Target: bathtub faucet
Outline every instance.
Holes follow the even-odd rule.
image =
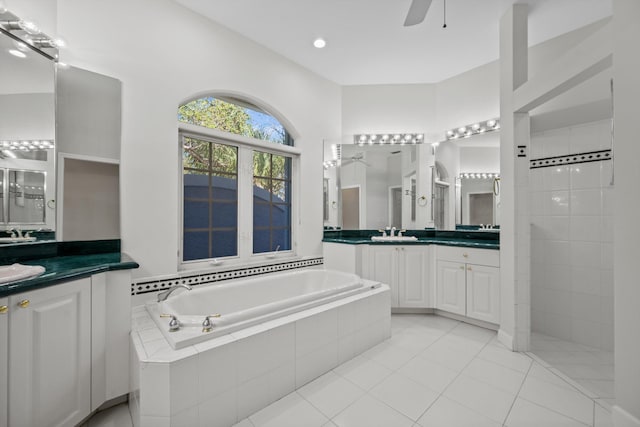
[[[157,302],[161,302],[166,300],[170,295],[173,292],[177,289],[182,288],[189,290],[189,291],[192,290],[192,287],[188,285],[184,284],[179,284],[171,287],[167,290],[159,293],[157,295]]]

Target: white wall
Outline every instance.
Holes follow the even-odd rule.
[[[530,170],[531,243],[531,325],[533,331],[613,352],[614,315],[613,310],[613,188],[610,184],[612,161],[605,161],[534,169]],[[610,120],[591,123],[533,134],[531,138],[531,158],[582,153],[610,148]]]
[[[500,149],[497,147],[461,147],[459,155],[460,159],[460,171],[462,172],[479,173],[495,173],[500,171]]]
[[[301,255],[320,255],[322,232],[322,141],[326,138],[338,138],[340,134],[340,87],[323,79],[274,53],[168,0],[104,1],[94,0],[58,0],[58,31],[67,41],[69,47],[62,52],[61,61],[119,79],[123,85],[121,172],[122,192],[122,212],[121,225],[123,249],[141,264],[141,268],[134,271],[136,277],[146,277],[175,273],[177,269],[179,194],[179,162],[176,113],[179,104],[199,94],[222,92],[249,96],[258,105],[265,106],[280,119],[288,121],[296,139],[296,145],[302,149],[301,164],[300,220],[297,252]]]
[[[638,195],[640,146],[637,142],[638,119],[637,114],[640,95],[640,86],[637,79],[640,74],[640,56],[629,53],[637,52],[640,29],[637,22],[640,18],[640,3],[636,0],[614,0],[614,43],[615,137],[615,187],[614,232],[615,322],[616,326],[615,341],[615,355],[616,407],[614,407],[614,420],[617,427],[640,427],[640,334],[638,326],[640,325],[640,287],[638,281],[638,243],[640,239],[640,228],[635,226],[640,210],[640,199]]]
[[[24,93],[10,95],[4,94],[0,95],[0,117],[2,117],[0,124],[0,139],[4,140],[15,139],[24,139],[31,140],[46,139],[53,140],[55,137],[55,117],[54,113],[55,103],[53,93]]]

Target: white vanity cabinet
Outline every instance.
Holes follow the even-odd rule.
[[[368,279],[381,282],[389,285],[391,289],[391,308],[429,308],[429,286],[430,246],[426,245],[367,245],[368,253],[366,257],[368,264],[363,276]]]
[[[439,246],[436,250],[436,308],[445,311],[496,324],[500,324],[499,291],[499,252],[494,250]]]
[[[78,424],[104,403],[129,392],[129,342],[131,305],[130,296],[131,270],[116,270],[99,273],[92,276],[13,295],[0,299],[0,426],[25,427],[73,426]]]
[[[9,416],[8,425],[13,427],[52,426],[67,426],[77,424],[90,413],[91,355],[91,290],[90,277],[10,296],[8,305],[9,309]]]

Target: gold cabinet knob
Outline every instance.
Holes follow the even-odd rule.
[[[471,267],[467,267],[468,272],[469,271],[472,271],[472,268]]]
[[[1,306],[0,307],[0,314],[4,314],[8,312],[8,306],[4,305],[3,305]]]
[[[21,301],[17,304],[22,308],[27,308],[31,302],[27,299]]]
[[[465,269],[464,265],[461,265],[459,268],[459,269],[464,270]]]
[[[468,253],[463,253],[463,257],[468,258]]]

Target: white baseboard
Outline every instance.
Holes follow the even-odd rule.
[[[640,420],[617,405],[612,406],[612,415],[613,423],[615,427],[640,427]]]
[[[509,349],[513,350],[514,348],[514,343],[513,336],[505,332],[503,329],[499,329],[497,337],[499,342],[506,346]]]

